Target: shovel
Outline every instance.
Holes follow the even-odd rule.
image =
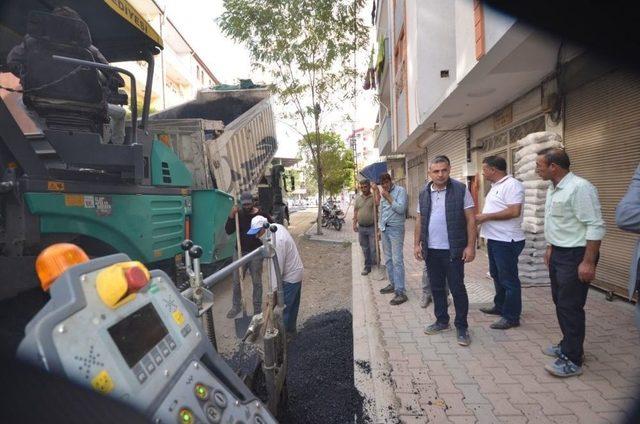
[[[251,321],[251,316],[247,315],[246,308],[246,300],[245,302],[246,291],[244,285],[244,278],[247,273],[238,269],[238,278],[240,283],[240,287],[242,311],[242,315],[240,318],[236,318],[234,322],[236,335],[238,339],[242,339],[246,333]],[[242,259],[242,252],[240,238],[239,217],[237,212],[235,216],[236,237],[237,245],[238,259]]]

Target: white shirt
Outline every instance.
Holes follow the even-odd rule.
[[[524,201],[525,191],[522,183],[510,175],[507,175],[500,180],[492,184],[489,192],[486,196],[482,214],[501,212],[509,206],[518,204],[523,205]],[[523,213],[522,209],[519,217],[506,220],[495,220],[487,221],[481,225],[480,237],[487,239],[507,242],[516,241],[521,241],[525,239],[524,232],[521,227],[523,219]]]
[[[450,246],[449,243],[445,209],[446,187],[438,191],[432,183],[431,188],[431,214],[429,222],[429,229],[428,248],[432,249],[449,250]],[[471,195],[467,187],[465,190],[464,205],[464,209],[474,208],[475,204]],[[417,206],[417,214],[420,214],[420,205]]]
[[[275,236],[275,248],[279,266],[283,282],[292,283],[299,283],[302,281],[304,268],[295,242],[285,227],[279,224],[273,224],[279,229],[274,233],[272,233],[272,241]],[[274,267],[270,266],[272,290],[277,290],[277,281]]]

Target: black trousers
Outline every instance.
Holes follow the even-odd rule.
[[[468,294],[464,282],[464,263],[460,257],[452,258],[450,250],[428,249],[426,259],[427,273],[431,284],[431,288],[434,304],[434,311],[437,323],[448,324],[450,319],[448,312],[448,308],[446,288],[448,286],[453,298],[454,308],[456,313],[454,324],[457,329],[468,329],[468,323],[467,319],[469,306]]]
[[[565,248],[553,246],[550,261],[549,271],[553,301],[555,305],[558,322],[563,336],[560,346],[562,353],[568,357],[574,364],[582,366],[583,346],[585,335],[585,315],[584,308],[589,288],[589,284],[581,282],[578,277],[578,266],[584,259],[585,247]]]

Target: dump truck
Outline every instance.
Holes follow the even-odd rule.
[[[268,110],[257,120],[235,118],[249,111],[223,116],[219,137],[237,140],[228,144],[242,154],[227,154],[221,151],[211,157],[220,158],[199,170],[191,166],[186,151],[181,151],[151,131],[149,115],[155,56],[162,48],[162,40],[141,15],[125,1],[55,1],[44,3],[38,1],[8,0],[0,4],[0,194],[0,264],[3,269],[32,269],[33,259],[46,245],[61,241],[72,242],[80,246],[92,257],[118,252],[176,276],[182,253],[181,242],[188,237],[203,248],[202,264],[210,264],[231,255],[230,249],[216,251],[216,245],[222,246],[223,227],[233,203],[234,186],[243,191],[258,176],[260,165],[268,162],[277,148],[270,104],[265,102],[250,106]],[[127,70],[96,61],[95,48],[110,62],[144,61],[147,65],[143,104],[138,108],[136,90],[139,81]],[[109,112],[115,107],[128,106],[130,113],[122,143],[114,143],[110,129],[113,118]],[[130,93],[108,93],[105,75],[122,75],[129,80]],[[5,59],[13,49],[22,43],[25,51],[23,74],[11,70]],[[63,22],[51,13],[51,8],[64,4],[78,12],[83,19]],[[0,299],[26,288],[20,285],[34,280],[18,278],[0,284]],[[261,124],[272,136],[254,145],[251,136]],[[214,169],[213,177],[206,174],[208,169]],[[246,173],[248,180],[237,179]],[[188,121],[174,124],[188,126]],[[262,91],[262,101],[268,96]]]
[[[271,164],[278,147],[270,91],[267,87],[257,86],[249,80],[242,80],[241,85],[216,87],[199,91],[193,100],[162,111],[151,116],[148,125],[150,133],[172,149],[193,174],[193,187],[199,190],[217,189],[237,197],[242,191],[249,191],[255,194],[262,209],[272,214],[276,222],[282,223],[289,218],[283,199],[283,191],[293,188],[294,182],[290,176],[287,184],[283,165]],[[216,234],[216,246],[212,256],[219,261],[229,258],[234,246],[223,234]]]

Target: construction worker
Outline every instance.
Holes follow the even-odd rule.
[[[241,208],[234,206],[229,215],[225,226],[225,230],[228,235],[233,234],[236,230],[235,220],[237,215],[239,223],[239,229],[240,245],[243,256],[253,251],[261,246],[261,242],[252,236],[248,236],[246,232],[250,229],[252,219],[257,216],[261,216],[268,222],[274,222],[269,215],[259,210],[254,204],[253,198],[250,192],[246,191],[241,194],[240,199]],[[262,273],[263,257],[258,257],[245,266],[243,270],[239,270],[233,273],[233,304],[231,309],[227,314],[227,318],[232,319],[242,311],[240,281],[240,272],[244,272],[248,269],[251,275],[253,290],[253,308],[254,314],[260,313],[262,309]],[[233,259],[237,259],[237,255]]]
[[[286,332],[290,335],[295,334],[297,317],[300,303],[301,291],[301,284],[304,270],[302,262],[295,242],[285,227],[279,224],[273,224],[277,229],[273,236],[276,253],[284,291],[285,308],[284,313],[284,324]],[[251,221],[251,228],[246,234],[258,240],[264,236],[267,229],[264,225],[268,223],[268,219],[263,216],[257,215]],[[270,271],[272,275],[272,291],[277,290],[277,281],[275,273],[275,269],[271,267]]]

